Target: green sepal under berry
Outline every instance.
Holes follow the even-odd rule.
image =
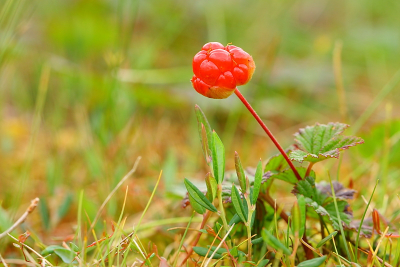
[[[303,180],[298,182],[295,186],[292,192],[297,195],[303,195],[306,205],[310,207],[318,214],[329,220],[335,230],[339,230],[339,221],[334,204],[332,197],[325,194],[318,190],[314,178],[309,176]],[[348,209],[349,204],[346,201],[340,200],[337,201],[339,212],[340,220],[347,225],[349,225],[351,221],[352,216]]]
[[[340,151],[344,150],[356,145],[364,143],[363,138],[352,136],[343,136],[342,133],[349,125],[336,122],[338,123],[318,124],[318,123],[313,126],[308,126],[299,130],[295,135],[296,147],[289,155],[290,159],[300,162],[306,161],[314,163],[330,158],[338,158]]]

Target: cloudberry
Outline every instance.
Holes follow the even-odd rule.
[[[225,47],[221,44],[217,42],[211,42],[206,44],[202,47],[201,51],[196,54],[193,59],[193,69],[194,75],[191,81],[195,90],[199,93],[207,97],[212,98],[221,99],[229,97],[234,91],[236,86],[246,84],[251,78],[255,69],[255,64],[252,57],[246,52],[240,48],[232,45],[228,45]]]

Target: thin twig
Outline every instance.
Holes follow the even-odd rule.
[[[319,250],[317,250],[314,248],[304,240],[302,239],[304,238],[301,238],[299,239],[301,243],[311,251],[315,252],[317,254],[322,257],[324,255],[322,254],[321,254]]]
[[[38,256],[41,260],[46,262],[49,266],[53,266],[48,260],[39,253],[29,246],[23,243],[22,243],[17,239],[13,236],[9,234],[7,235],[12,238],[15,241],[21,245],[23,245],[23,246],[31,251]],[[28,255],[30,255],[29,253]]]
[[[193,243],[186,256],[182,262],[181,262],[180,266],[183,266],[190,257],[193,252],[193,247],[197,245],[198,241],[199,241],[202,234],[202,233],[200,230],[196,238]],[[211,212],[207,210],[205,214],[203,216],[203,220],[200,226],[200,229],[203,229],[209,218],[210,218]]]
[[[98,211],[90,227],[88,232],[91,232],[100,216],[107,203],[108,203],[111,198],[119,188],[136,170],[139,163],[141,159],[140,155],[136,160],[133,167],[121,180],[116,186],[110,193],[104,201]]]
[[[209,263],[214,256],[216,252],[217,251],[218,251],[220,247],[221,247],[223,243],[224,245],[225,240],[229,235],[229,234],[232,230],[235,225],[234,223],[227,232],[223,239],[222,239],[220,243],[214,251],[213,253],[207,261],[205,265],[205,267],[207,267]]]
[[[28,215],[33,212],[33,211],[37,206],[39,202],[39,198],[36,198],[32,200],[30,205],[22,216],[8,229],[4,232],[0,234],[0,239],[1,239],[6,236],[7,236],[7,234],[11,232],[21,224],[25,221]]]
[[[4,267],[8,267],[7,263],[5,261],[1,255],[0,253],[0,259],[4,266]]]
[[[33,266],[39,266],[41,265],[30,262],[26,262],[25,260],[15,259],[4,259],[3,265],[4,263],[6,267],[7,265],[8,267],[7,263],[9,264],[16,265]]]
[[[218,240],[218,237],[220,233],[223,228],[223,226],[221,227],[220,228],[214,237],[214,238],[205,256],[204,257],[206,260],[208,256],[208,254],[209,254],[211,250],[214,245],[215,241]],[[204,260],[200,266],[200,267],[204,267],[203,266],[205,262]]]

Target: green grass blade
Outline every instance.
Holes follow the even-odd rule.
[[[262,234],[262,236],[265,242],[270,246],[279,251],[281,251],[286,255],[290,255],[291,253],[289,249],[283,244],[274,236],[267,230],[265,229],[263,229]]]
[[[330,240],[335,237],[338,232],[336,231],[332,232],[331,234],[327,236],[319,242],[316,246],[316,248],[320,248],[323,245]]]
[[[348,258],[351,259],[351,255],[346,241],[345,233],[343,229],[342,221],[340,217],[340,213],[338,207],[335,194],[334,189],[329,172],[328,173],[329,180],[331,187],[332,195],[335,207],[338,220],[338,222],[342,238]]]
[[[191,218],[190,216],[190,221],[188,223],[184,233],[182,237],[181,236],[181,241],[177,250],[178,252],[175,258],[173,265],[173,267],[175,267],[177,263],[179,256],[180,251],[183,245],[183,243],[187,234],[189,227],[195,214],[193,211]]]
[[[359,225],[357,236],[355,246],[355,250],[357,256],[358,246],[359,248],[359,242],[360,234],[363,222],[364,222],[365,216],[367,212],[369,207],[372,200],[372,198],[379,182],[379,179],[377,179],[376,183],[373,190],[370,198],[368,202],[367,206],[364,211],[363,215],[360,222],[360,227]],[[356,257],[355,260],[356,263],[358,263],[358,257]]]

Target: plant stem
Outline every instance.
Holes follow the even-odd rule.
[[[293,171],[296,177],[299,181],[302,180],[302,179],[294,166],[292,162],[289,158],[287,154],[278,142],[271,132],[263,122],[261,119],[249,103],[240,92],[236,87],[235,92],[237,96],[242,102],[250,112],[272,141],[283,156]]]
[[[306,171],[305,177],[303,178],[306,178],[311,172],[312,168],[314,164],[313,162],[310,162]]]
[[[252,247],[251,236],[252,238],[251,229],[252,215],[253,215],[255,207],[254,208],[250,201],[249,195],[245,194],[244,196],[246,200],[248,208],[248,216],[246,226],[248,238],[247,240],[248,244],[248,253],[247,257],[248,261],[252,261]]]
[[[199,232],[197,235],[197,236],[192,245],[192,246],[187,253],[186,257],[183,260],[180,265],[181,266],[183,266],[190,257],[192,255],[193,251],[193,247],[195,247],[199,241],[202,233],[203,232]],[[200,226],[200,230],[203,229],[207,222],[210,217],[211,213],[208,209],[205,214],[203,216],[203,221],[202,221]],[[177,258],[180,255],[176,255]]]
[[[351,259],[353,262],[352,256],[350,253],[346,240],[345,231],[344,233],[342,222],[339,211],[335,194],[335,192],[331,179],[329,172],[328,171],[328,175],[332,193],[332,196],[334,203],[337,217],[340,231],[342,237],[342,241],[346,251],[346,253],[349,259]]]
[[[33,212],[34,209],[38,206],[39,202],[39,198],[36,198],[32,200],[30,205],[22,216],[8,229],[2,233],[0,233],[0,239],[1,239],[6,236],[7,236],[7,234],[11,232],[21,224],[25,221],[29,214]]]
[[[365,216],[367,212],[373,197],[375,191],[379,182],[379,179],[377,179],[373,190],[369,200],[362,216],[359,227],[357,233],[355,248],[356,254],[357,256],[358,254],[359,240],[362,227],[365,217]],[[355,260],[355,262],[358,263],[358,258],[356,255]]]
[[[291,264],[291,266],[295,266],[295,259],[297,251],[299,244],[299,237],[297,232],[295,235],[295,239],[292,253],[289,258],[290,258]]]
[[[193,247],[197,245],[198,241],[199,241],[202,234],[203,233],[199,231],[199,232],[191,247],[187,253],[186,257],[185,258],[180,265],[181,266],[183,266],[190,257],[193,252]],[[206,223],[210,217],[211,213],[211,212],[207,210],[205,214],[203,215],[203,219],[200,226],[200,229],[203,229]],[[180,256],[177,253],[176,257]]]
[[[217,192],[217,196],[219,203],[219,209],[221,214],[220,216],[223,222],[224,230],[223,228],[222,235],[225,236],[227,231],[229,228],[226,218],[226,214],[224,209],[222,195],[222,185],[220,184],[218,184]],[[228,245],[230,245],[230,241],[228,239]]]

